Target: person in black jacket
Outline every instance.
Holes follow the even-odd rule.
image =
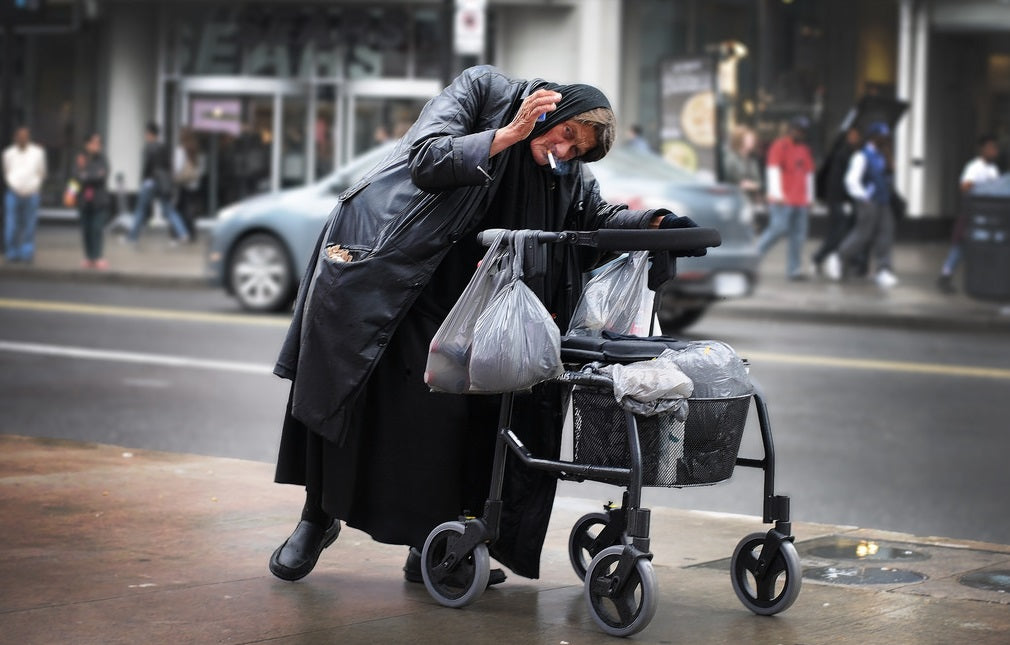
[[[82,267],[103,270],[108,269],[108,263],[103,256],[104,237],[103,233],[108,214],[108,202],[107,181],[109,170],[109,164],[102,150],[101,136],[95,132],[86,138],[83,151],[78,154],[75,163],[75,179],[79,185],[77,197],[77,203],[82,232],[85,259],[82,263]]]
[[[861,136],[857,127],[848,128],[840,146],[835,149],[826,163],[825,200],[828,208],[826,233],[821,245],[813,255],[812,260],[818,274],[822,273],[832,280],[840,280],[842,273],[841,262],[837,253],[838,247],[852,228],[853,218],[852,212],[853,208],[852,200],[845,186],[845,176],[852,156],[861,146]]]
[[[430,341],[470,278],[483,252],[474,233],[487,228],[563,230],[694,226],[664,209],[638,211],[604,202],[586,163],[603,157],[612,145],[616,125],[608,100],[596,87],[511,79],[491,66],[467,69],[427,105],[384,163],[341,195],[322,232],[300,288],[294,315],[274,373],[293,382],[282,430],[275,481],[305,487],[306,497],[298,526],[269,559],[270,572],[285,580],[299,580],[312,570],[322,550],[337,538],[341,520],[382,542],[412,546],[404,572],[407,580],[421,582],[419,551],[432,528],[469,510],[479,512],[488,493],[500,396],[432,394],[422,380]],[[500,538],[490,547],[495,558],[521,576],[535,577],[555,491],[556,477],[510,462],[506,478]],[[535,454],[557,458],[567,399],[559,385],[547,383],[516,399],[512,428]],[[549,248],[546,277],[529,284],[565,330],[583,285],[583,275],[599,256],[564,244]],[[336,262],[326,250],[338,244],[347,254]]]
[[[172,160],[167,147],[159,140],[160,128],[154,122],[147,124],[145,131],[145,143],[142,154],[141,186],[139,190],[132,228],[127,237],[127,241],[137,243],[152,202],[156,200],[160,203],[162,215],[166,218],[177,240],[188,243],[189,237],[185,224],[173,204],[173,183]]]

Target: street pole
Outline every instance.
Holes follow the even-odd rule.
[[[3,42],[0,65],[0,150],[4,149],[12,137],[12,85],[12,59],[14,52],[13,43],[14,37],[14,21],[13,8],[5,3],[0,6],[0,16],[2,14]],[[0,204],[0,230],[5,230],[5,206]],[[0,172],[0,192],[6,196],[6,179]],[[2,199],[5,205],[7,199]]]
[[[443,86],[448,86],[454,78],[454,30],[455,0],[443,0],[442,16],[445,33],[442,61],[442,76]]]

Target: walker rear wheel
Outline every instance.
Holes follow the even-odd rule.
[[[594,557],[588,568],[584,586],[584,594],[594,621],[606,633],[613,636],[623,637],[638,633],[650,623],[656,612],[658,591],[656,578],[651,561],[645,558],[637,559],[622,590],[616,591],[621,582],[615,574],[625,546],[613,546],[605,549]]]
[[[576,574],[580,579],[584,581],[588,566],[596,555],[607,547],[628,543],[622,530],[616,541],[610,541],[606,544],[598,544],[597,541],[601,533],[609,524],[611,519],[607,513],[589,513],[580,518],[572,528],[569,539],[569,553],[570,561]]]
[[[477,545],[474,550],[455,559],[448,556],[465,531],[464,523],[456,521],[444,523],[433,529],[425,542],[422,552],[422,574],[425,586],[432,597],[441,604],[448,607],[459,608],[470,604],[480,597],[487,586],[490,574],[490,560],[487,545],[482,543]]]
[[[783,541],[762,575],[757,574],[765,546],[766,533],[754,533],[743,538],[735,549],[731,561],[731,578],[734,591],[746,608],[759,615],[773,615],[788,609],[798,597],[802,581],[802,573],[800,559],[792,541]]]

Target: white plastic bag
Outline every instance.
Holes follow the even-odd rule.
[[[675,361],[677,354],[674,350],[667,349],[655,359],[631,363],[626,365],[614,364],[605,366],[599,370],[612,378],[614,385],[613,389],[615,398],[624,408],[642,416],[651,416],[674,409],[675,418],[683,422],[687,416],[687,399],[694,391],[694,385],[691,379],[680,369]]]
[[[608,264],[588,282],[577,305],[567,332],[568,336],[600,336],[604,330],[620,334],[632,334],[636,329],[635,322],[639,315],[645,293],[648,289],[648,251],[636,251],[623,256]]]
[[[519,278],[515,279],[499,292],[481,315],[476,324],[469,368],[470,392],[496,393],[524,390],[562,373],[563,369],[560,354],[560,331],[553,319],[536,296]]]
[[[693,398],[729,398],[748,395],[754,391],[746,366],[730,345],[720,341],[702,340],[691,341],[685,349],[674,352],[673,361],[694,383]]]
[[[511,270],[510,243],[502,232],[491,244],[470,281],[431,341],[423,380],[433,390],[457,394],[466,392],[470,389],[469,366],[474,330],[478,318],[495,295],[508,283],[512,276]]]

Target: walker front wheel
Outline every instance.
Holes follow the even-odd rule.
[[[605,513],[589,513],[580,518],[572,528],[569,539],[569,553],[570,561],[575,572],[581,580],[585,579],[587,568],[595,556],[605,548],[628,543],[622,530],[615,541],[608,540],[604,543],[599,542],[600,534],[607,528],[611,521],[611,517]]]
[[[758,573],[764,557],[766,533],[754,533],[743,538],[735,549],[731,561],[731,576],[733,589],[743,605],[753,612],[760,615],[773,615],[788,609],[798,597],[802,581],[802,573],[800,559],[793,543],[787,540],[782,542],[772,559],[765,568],[763,574]]]
[[[613,636],[623,637],[638,633],[650,623],[656,612],[658,591],[656,578],[651,561],[643,557],[636,560],[626,581],[621,581],[617,575],[617,568],[626,547],[622,546],[613,546],[605,549],[594,557],[588,568],[584,584],[584,594],[594,621],[606,633]]]
[[[490,574],[490,560],[487,545],[480,542],[470,553],[452,554],[453,549],[465,532],[464,524],[457,521],[442,523],[432,531],[425,542],[422,552],[422,574],[425,586],[431,596],[442,605],[455,608],[467,606],[479,598],[487,586]]]

